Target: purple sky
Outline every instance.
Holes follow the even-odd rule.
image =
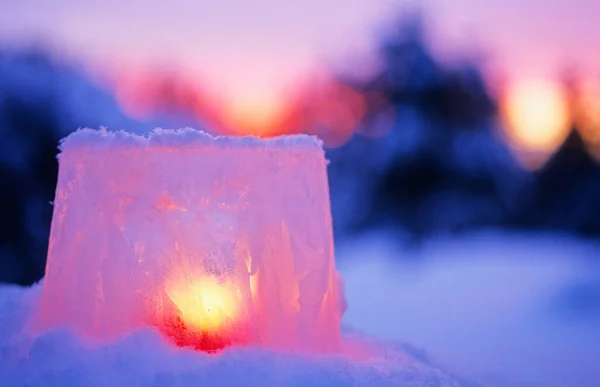
[[[474,45],[481,47],[491,55],[495,65],[511,76],[520,77],[553,77],[567,65],[578,66],[583,71],[600,77],[600,1],[594,0],[430,0],[424,2],[433,17],[432,24],[436,30],[438,40],[450,43],[451,47],[458,44],[463,47]]]
[[[491,55],[491,64],[513,77],[549,76],[556,73],[566,64],[574,64],[590,72],[595,69],[600,76],[600,1],[594,0],[311,0],[294,1],[274,0],[54,0],[0,0],[0,40],[10,41],[40,37],[63,46],[69,51],[100,63],[173,65],[243,103],[276,101],[282,88],[300,79],[318,64],[363,50],[373,42],[382,21],[389,20],[398,8],[420,5],[431,18],[432,38],[437,48],[443,52],[476,47]]]

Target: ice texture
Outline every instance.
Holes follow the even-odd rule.
[[[124,132],[84,129],[70,134],[60,145],[59,169],[42,302],[36,326],[40,329],[66,325],[93,339],[110,339],[139,327],[155,325],[184,345],[194,344],[201,348],[234,343],[266,346],[283,349],[334,352],[340,344],[340,322],[345,306],[334,259],[332,228],[325,156],[320,142],[310,135],[286,136],[272,139],[216,137],[192,129],[176,130],[155,130],[145,137]]]

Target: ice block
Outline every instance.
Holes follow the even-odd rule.
[[[254,137],[217,137],[195,130],[155,130],[146,136],[102,130],[83,129],[70,134],[60,144],[59,169],[42,302],[37,326],[42,329],[66,325],[93,339],[107,340],[142,326],[154,326],[165,332],[179,344],[210,348],[228,344],[258,345],[284,349],[330,352],[339,348],[340,322],[344,309],[343,294],[335,267],[331,218],[325,157],[320,142],[314,137],[302,135],[286,136],[265,140]]]

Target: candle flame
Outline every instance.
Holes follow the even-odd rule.
[[[210,332],[214,333],[226,328],[235,320],[238,314],[239,294],[230,285],[218,283],[216,279],[207,277],[191,281],[176,282],[166,287],[166,292],[168,296],[178,308],[181,314],[181,318],[188,328],[204,332]]]

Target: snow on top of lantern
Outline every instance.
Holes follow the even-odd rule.
[[[234,136],[213,136],[208,133],[190,128],[178,129],[177,130],[156,128],[145,136],[123,131],[108,131],[104,128],[97,130],[85,128],[74,132],[62,140],[59,149],[64,152],[72,147],[82,147],[95,148],[136,147],[160,146],[183,148],[195,148],[209,145],[227,148],[289,148],[322,149],[322,141],[315,136],[302,134],[292,135],[286,135],[265,139],[255,136],[238,137]]]

